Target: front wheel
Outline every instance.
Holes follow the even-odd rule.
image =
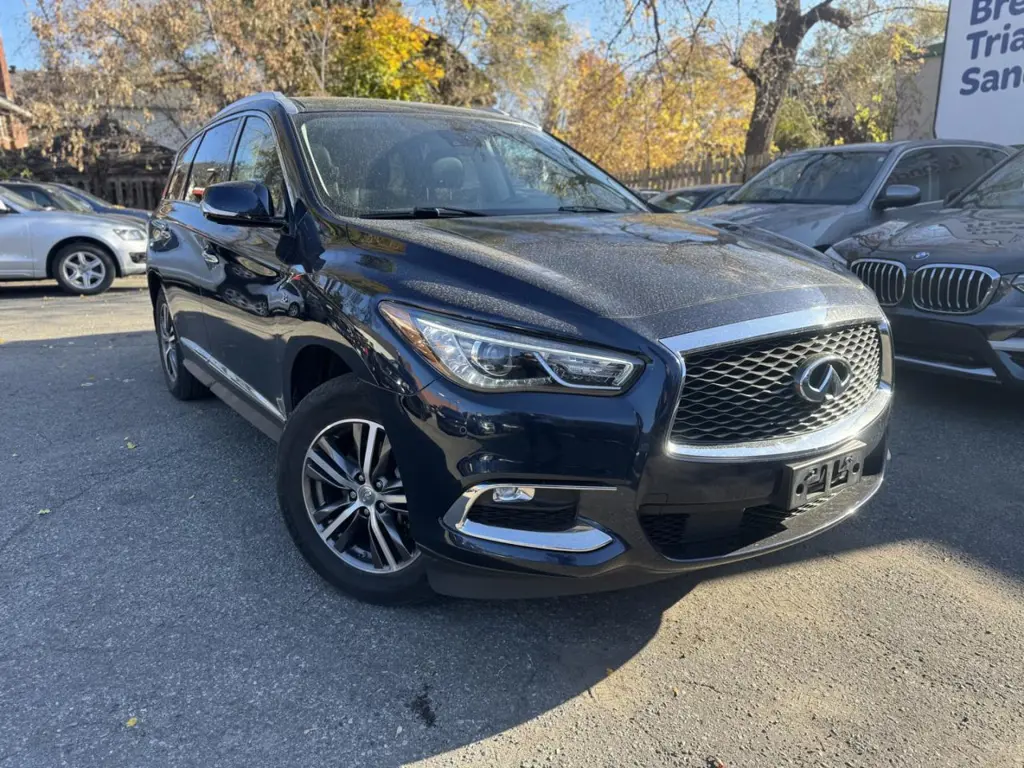
[[[54,271],[58,282],[66,292],[79,295],[95,295],[105,292],[113,282],[116,272],[113,260],[103,248],[87,243],[72,243],[61,250],[54,263]]]
[[[334,586],[366,602],[391,605],[423,601],[431,596],[423,559],[410,530],[408,504],[398,461],[375,404],[356,377],[349,374],[324,383],[304,398],[289,418],[279,447],[277,485],[281,510],[291,536],[310,565]]]

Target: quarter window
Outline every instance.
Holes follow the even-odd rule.
[[[186,199],[194,202],[200,199],[205,188],[219,182],[228,180],[234,139],[240,120],[236,118],[216,125],[205,133],[196,152],[192,167],[190,179],[187,187],[189,191]]]
[[[172,171],[167,187],[166,198],[174,200],[182,200],[185,196],[186,184],[195,154],[199,144],[199,137],[192,140],[179,154],[177,163]]]
[[[261,118],[248,117],[242,131],[235,157],[231,175],[231,180],[254,181],[262,182],[270,191],[273,214],[280,215],[283,210],[286,196],[282,170],[279,159],[275,137],[269,124]]]

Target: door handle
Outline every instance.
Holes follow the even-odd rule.
[[[205,262],[210,266],[214,266],[220,263],[220,259],[212,245],[208,245],[203,248],[202,255]]]

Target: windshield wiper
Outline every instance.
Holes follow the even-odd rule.
[[[599,206],[581,205],[566,205],[562,206],[559,206],[557,210],[561,212],[576,212],[585,213],[589,212],[600,213],[619,213],[624,212]]]
[[[411,208],[369,212],[361,214],[361,218],[393,219],[408,218],[436,218],[482,216],[487,215],[479,211],[449,207],[422,207],[418,206]]]

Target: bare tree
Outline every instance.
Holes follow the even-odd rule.
[[[846,11],[833,7],[833,0],[823,0],[805,12],[801,9],[801,0],[776,0],[776,18],[769,31],[770,37],[753,62],[746,60],[744,44],[737,45],[731,56],[731,63],[743,72],[755,87],[755,100],[745,144],[745,155],[761,155],[770,149],[779,114],[791,77],[796,66],[799,48],[809,31],[820,21],[845,30],[853,26],[854,18]]]

